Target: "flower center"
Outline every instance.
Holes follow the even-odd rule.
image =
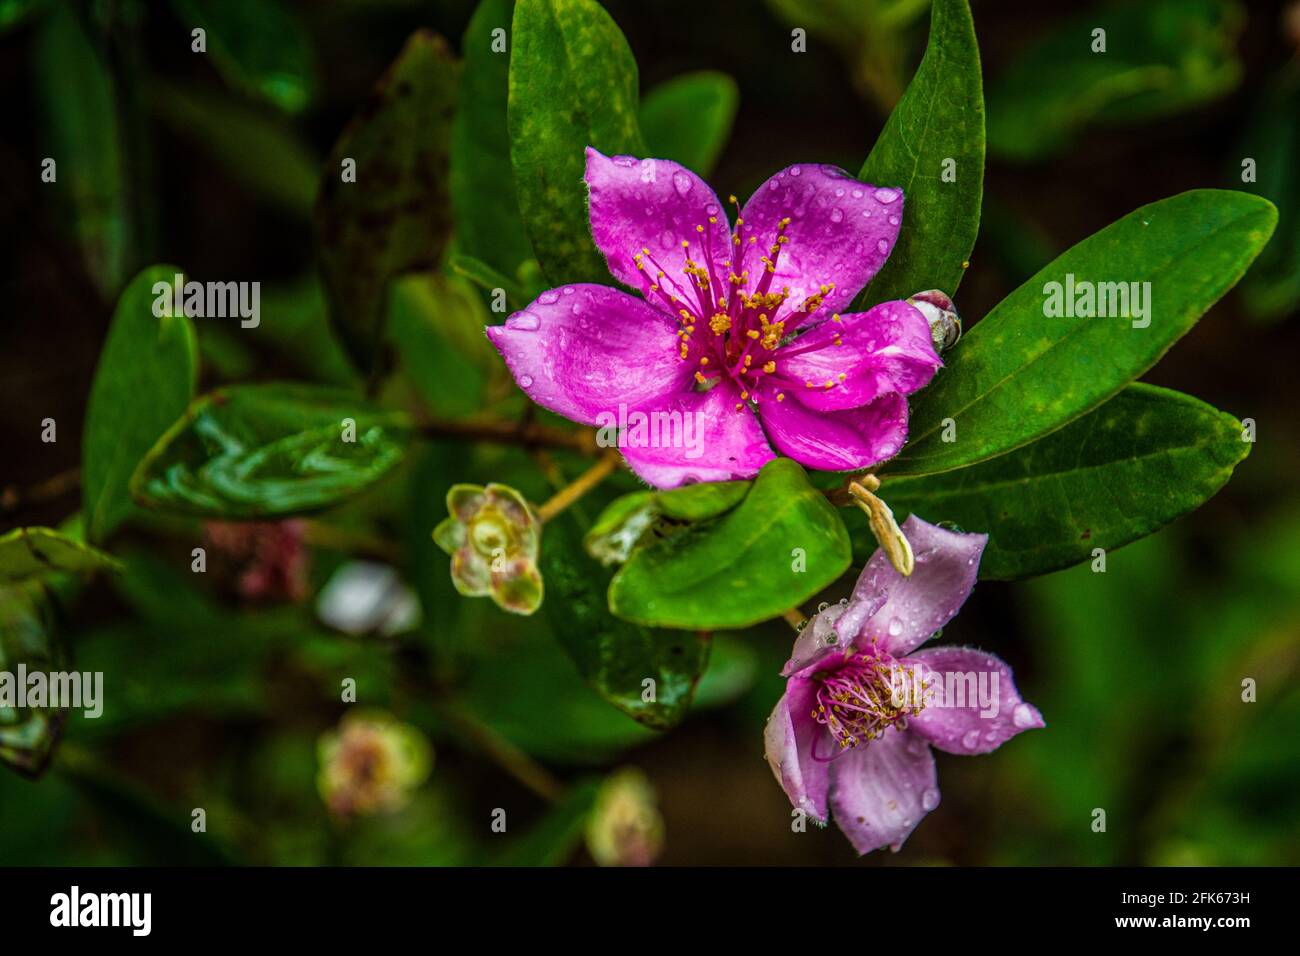
[[[911,674],[891,656],[872,647],[849,658],[833,670],[817,675],[818,687],[815,698],[816,706],[811,715],[815,721],[825,726],[842,751],[880,737],[888,728],[921,711],[924,706],[924,688],[920,685],[919,674]]]
[[[796,307],[786,286],[776,292],[771,286],[781,254],[791,240],[785,234],[791,217],[782,217],[765,255],[758,255],[758,279],[752,279],[746,261],[752,250],[756,252],[760,237],[745,225],[734,194],[729,201],[738,208],[730,251],[713,248],[712,231],[702,224],[696,226],[696,239],[680,241],[687,256],[680,277],[668,275],[646,247],[634,255],[634,260],[649,282],[644,297],[658,300],[679,317],[679,358],[699,365],[695,375],[697,390],[706,391],[727,377],[741,390],[737,412],[748,403],[757,404],[760,384],[775,392],[775,401],[785,401],[785,387],[833,388],[837,381],[816,382],[798,381],[782,375],[781,360],[799,354],[799,347],[790,348],[790,341],[804,321],[820,307],[826,295],[834,289],[834,283],[825,283]],[[711,226],[718,222],[719,207],[711,205],[704,208]],[[693,249],[697,250],[702,263],[692,258]],[[834,345],[842,344],[837,334]]]

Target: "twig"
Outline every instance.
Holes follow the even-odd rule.
[[[620,462],[619,456],[612,450],[566,487],[558,492],[538,508],[539,519],[544,523],[555,517],[595,487],[616,470]]]
[[[26,506],[40,504],[57,499],[77,488],[80,482],[80,468],[72,468],[23,489],[16,485],[6,486],[0,493],[0,513],[8,514]]]
[[[440,702],[437,706],[439,714],[459,732],[523,785],[546,801],[554,802],[564,795],[565,787],[563,783],[514,744],[474,717],[456,707]]]

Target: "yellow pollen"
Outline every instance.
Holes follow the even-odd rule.
[[[777,401],[781,402],[785,400],[785,392],[779,392],[776,397]]]
[[[762,368],[765,373],[771,374],[775,372],[776,367],[776,363],[770,359]]]

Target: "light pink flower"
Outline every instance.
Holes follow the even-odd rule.
[[[884,264],[897,238],[904,204],[901,190],[864,185],[836,167],[813,164],[790,166],[766,180],[740,211],[733,234],[713,189],[692,172],[668,160],[604,156],[589,147],[586,168],[592,234],[615,279],[642,292],[642,299],[602,285],[576,284],[544,292],[525,309],[487,331],[522,389],[537,403],[582,424],[604,426],[624,408],[635,413],[687,416],[701,429],[700,442],[619,445],[632,470],[654,486],[751,477],[778,452],[816,469],[844,470],[868,468],[898,453],[907,435],[907,395],[926,385],[940,364],[925,316],[906,301],[885,302],[863,313],[840,313]]]
[[[916,650],[955,615],[973,588],[987,535],[950,532],[911,516],[902,527],[916,555],[913,575],[902,578],[879,549],[862,573],[848,602],[819,612],[803,629],[783,672],[788,687],[769,719],[765,733],[766,757],[794,806],[823,824],[830,814],[860,854],[887,846],[896,850],[940,799],[932,747],[961,756],[988,753],[1024,730],[1046,726],[1038,710],[1018,696],[1010,667],[993,655],[971,648],[947,646]]]

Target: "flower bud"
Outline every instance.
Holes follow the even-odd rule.
[[[543,596],[543,581],[537,566],[541,523],[531,507],[517,490],[494,482],[485,487],[465,484],[454,485],[447,494],[448,517],[433,532],[434,541],[451,556],[451,576],[457,591],[465,596],[489,596],[504,610],[520,614],[532,614],[540,606]]]
[[[600,866],[650,866],[661,853],[664,837],[664,823],[657,806],[655,792],[644,774],[636,768],[624,768],[609,776],[602,784],[587,825],[586,843],[592,857]]]
[[[907,301],[924,315],[930,327],[933,341],[936,351],[941,354],[956,344],[962,333],[961,320],[951,299],[948,295],[939,290],[927,290],[913,295]]]
[[[413,791],[429,776],[432,765],[432,750],[422,732],[382,711],[350,711],[335,730],[323,734],[318,745],[319,760],[318,789],[329,810],[338,818],[395,812],[407,804]]]

